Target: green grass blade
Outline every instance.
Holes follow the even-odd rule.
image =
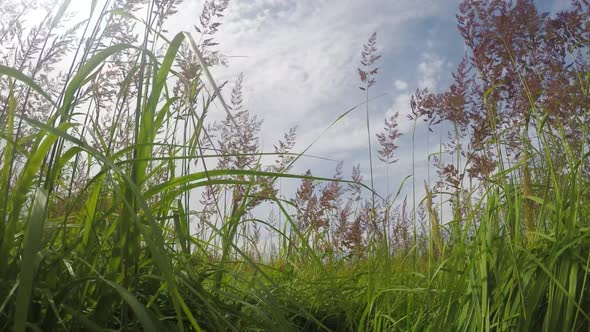
[[[16,108],[12,82],[9,89],[7,116],[5,143],[6,142],[4,150],[4,157],[2,165],[2,172],[0,176],[0,234],[4,234],[4,228],[6,224],[7,208],[10,180],[10,176],[12,164],[13,150],[13,139],[15,108]]]
[[[37,84],[29,77],[20,71],[16,69],[2,65],[0,63],[0,74],[6,75],[24,83],[42,96],[54,106],[57,107],[56,103],[52,100],[51,96],[47,93]]]
[[[139,218],[136,213],[131,213],[131,217],[140,231],[157,267],[163,275],[164,279],[168,285],[169,292],[175,302],[182,310],[191,323],[194,329],[198,331],[201,330],[193,315],[186,305],[183,298],[178,292],[177,285],[172,266],[171,261],[164,249],[166,246],[163,239],[160,228],[153,215],[151,210],[146,201],[145,197],[131,179],[116,165],[99,151],[77,138],[60,129],[30,118],[24,117],[22,118],[33,126],[41,129],[49,133],[53,136],[58,136],[82,148],[88,153],[120,176],[135,198],[140,208],[144,213],[148,228],[144,224],[139,222]],[[123,200],[130,212],[133,212],[132,208],[127,200]],[[61,125],[67,128],[68,123]]]
[[[170,44],[161,66],[158,70],[156,78],[148,100],[147,104],[142,111],[141,120],[137,141],[137,158],[139,159],[134,165],[134,175],[136,184],[141,185],[145,180],[145,173],[149,159],[152,155],[153,147],[152,145],[159,128],[154,126],[156,119],[156,108],[160,99],[161,94],[164,87],[177,53],[184,39],[184,34],[177,34]]]
[[[9,250],[13,245],[13,239],[20,217],[22,208],[26,200],[27,194],[31,189],[34,180],[37,175],[48,152],[59,137],[48,132],[47,136],[43,131],[38,135],[38,139],[33,149],[34,153],[28,158],[21,175],[17,181],[14,189],[11,194],[10,201],[10,212],[0,247],[0,257],[6,257],[0,261],[0,272],[4,272],[10,260],[8,254]],[[62,124],[58,130],[64,131],[72,126],[69,124]]]
[[[43,226],[48,197],[46,192],[42,189],[38,187],[33,202],[32,212],[25,233],[25,237],[23,251],[23,256],[21,266],[21,271],[18,280],[19,284],[19,288],[17,292],[17,299],[15,317],[15,332],[25,332],[29,307],[32,301],[32,295],[33,281],[35,274],[35,261],[37,253],[41,247],[41,243],[43,232]]]
[[[103,281],[116,290],[120,295],[125,302],[127,302],[137,317],[142,326],[144,330],[148,332],[153,332],[166,331],[167,329],[156,319],[153,316],[145,306],[134,296],[123,287],[111,281],[103,279]]]

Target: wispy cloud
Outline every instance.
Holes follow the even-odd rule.
[[[405,1],[375,0],[369,1],[347,0],[236,0],[231,3],[218,35],[220,51],[231,57],[227,68],[217,68],[214,73],[218,80],[233,80],[240,71],[244,73],[245,97],[248,108],[265,120],[263,129],[265,148],[270,149],[274,141],[291,126],[299,125],[299,148],[306,146],[343,112],[363,100],[356,69],[358,65],[362,45],[373,31],[377,31],[380,52],[383,56],[377,85],[372,89],[371,95],[387,94],[371,103],[370,109],[373,134],[381,129],[385,116],[400,111],[400,130],[408,134],[412,125],[404,116],[408,113],[411,93],[418,87],[436,88],[446,76],[448,62],[444,47],[437,50],[437,46],[454,47],[461,44],[457,34],[452,41],[442,44],[431,43],[441,33],[454,30],[454,14],[458,0],[427,0]],[[364,114],[361,108],[338,123],[315,145],[311,152],[330,158],[343,159],[348,166],[358,162],[367,170],[368,166],[367,140]],[[200,12],[200,6],[191,1],[185,10],[181,10],[176,29],[191,29],[181,23],[194,21]],[[317,167],[319,172],[331,173],[332,165],[319,162],[306,162],[305,167]]]

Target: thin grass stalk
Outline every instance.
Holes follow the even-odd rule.
[[[372,211],[370,217],[370,222],[372,222],[375,230],[377,230],[376,217],[375,212],[376,214],[375,199],[374,181],[373,168],[372,156],[371,135],[370,127],[369,110],[369,84],[367,79],[365,82],[365,105],[366,123],[368,143],[369,160],[369,164],[371,181],[371,199]]]

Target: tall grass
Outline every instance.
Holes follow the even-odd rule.
[[[496,82],[469,103],[481,106],[487,117],[462,118],[467,102],[456,113],[442,113],[444,107],[457,111],[454,92],[471,83],[458,73],[451,93],[436,95],[420,92],[411,100],[415,125],[419,117],[452,123],[453,141],[448,152],[455,157],[454,168],[439,168],[442,186],[425,185],[426,197],[418,203],[414,178],[411,214],[407,215],[406,202],[392,209],[398,195],[382,198],[362,183],[359,167],[353,168],[352,180],[345,180],[339,165],[333,179],[293,174],[290,167],[308,151],[293,153],[295,130],[288,132],[271,154],[259,150],[260,122],[243,109],[240,76],[227,104],[224,84],[218,85],[208,68],[224,62],[213,39],[228,1],[206,1],[195,31],[166,37],[164,22],[176,12],[176,1],[109,1],[93,2],[88,20],[69,29],[64,26],[70,1],[64,1],[38,25],[26,30],[18,23],[32,8],[13,6],[0,30],[0,45],[11,36],[29,37],[14,49],[14,62],[0,64],[2,104],[0,143],[0,330],[51,330],[328,331],[512,331],[577,331],[590,329],[590,306],[587,279],[590,268],[590,203],[588,171],[587,123],[582,115],[567,123],[540,106],[527,75],[518,80],[527,101],[524,130],[517,135],[525,153],[513,156],[514,135],[494,117],[502,115]],[[397,113],[386,122],[386,134],[381,134],[384,162],[391,163],[397,144]],[[466,137],[479,137],[468,130],[467,121],[477,121],[491,129],[488,139],[468,152],[463,147]],[[578,62],[577,77],[581,92],[579,114],[588,113],[588,66]],[[302,180],[293,200],[281,198],[274,183],[280,178]],[[284,226],[265,220],[251,210],[276,204]],[[219,126],[209,126],[209,116],[217,102],[226,119]],[[367,106],[370,81],[365,76],[365,101],[343,113],[329,128],[360,106]],[[436,196],[452,205],[452,221],[441,218],[445,204],[435,202]],[[53,71],[69,59],[68,74],[57,77]],[[481,158],[481,150],[495,157],[493,164]],[[262,248],[261,237],[266,237],[275,250]],[[518,58],[510,54],[512,62],[501,65],[518,67]],[[266,158],[275,158],[275,166],[263,166]],[[473,176],[466,187],[468,169],[482,176]],[[582,4],[571,11],[585,13]]]

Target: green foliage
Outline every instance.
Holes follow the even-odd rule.
[[[223,86],[216,84],[208,68],[222,61],[211,38],[228,1],[207,1],[196,32],[206,39],[198,44],[189,32],[167,39],[162,24],[176,9],[176,1],[149,1],[145,19],[136,17],[141,1],[116,2],[112,8],[97,9],[95,1],[66,82],[57,90],[38,76],[52,71],[40,62],[32,67],[0,64],[0,94],[6,94],[0,130],[0,330],[247,331],[574,331],[590,329],[590,296],[587,281],[590,268],[590,200],[588,166],[587,128],[582,128],[573,143],[564,127],[551,121],[541,108],[529,111],[539,145],[531,145],[525,157],[504,162],[507,142],[499,132],[490,144],[497,148],[498,169],[467,190],[460,184],[453,193],[429,191],[420,206],[425,207],[425,232],[416,231],[419,210],[414,206],[408,218],[405,201],[394,214],[391,206],[402,190],[376,207],[376,193],[362,204],[360,169],[354,168],[352,181],[343,180],[339,167],[333,179],[288,173],[291,167],[308,149],[293,154],[294,130],[285,135],[273,154],[260,151],[257,136],[261,124],[242,109],[240,88],[235,87],[231,107],[225,104]],[[219,100],[226,115],[224,140],[244,143],[217,151],[206,121],[210,106]],[[70,1],[64,0],[52,19],[38,28],[57,40]],[[281,199],[274,184],[278,178],[303,180],[296,200]],[[390,147],[385,162],[392,163],[398,135],[395,115],[388,121],[380,143]],[[435,205],[433,197],[447,194],[454,203],[453,218],[448,224],[437,216],[443,205]],[[258,218],[251,209],[276,204],[284,224]],[[368,89],[377,70],[365,67],[365,102],[346,111],[328,129],[356,108],[369,102]],[[30,44],[30,53],[42,59],[50,44]],[[270,240],[277,250],[262,247],[260,228],[264,227]],[[136,40],[133,25],[143,21],[144,40]],[[375,52],[375,34],[369,43],[367,57]],[[263,158],[275,158],[275,166],[263,167]],[[379,57],[374,55],[362,64],[371,67]],[[342,201],[344,184],[352,197]],[[222,167],[212,168],[209,160],[217,160]],[[25,112],[32,104],[39,108],[36,112]],[[483,99],[493,98],[491,89]]]

